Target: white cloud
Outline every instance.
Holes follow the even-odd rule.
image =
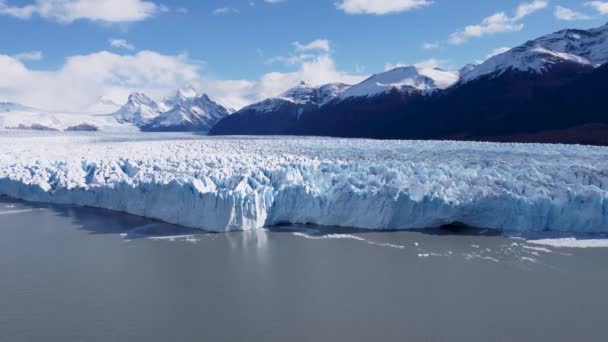
[[[508,47],[500,47],[495,49],[490,53],[490,54],[486,56],[486,60],[497,55],[504,53],[512,49]]]
[[[43,59],[43,53],[40,51],[33,51],[29,52],[26,52],[17,54],[12,56],[14,58],[20,61],[39,61]]]
[[[30,4],[22,6],[12,6],[8,5],[6,0],[0,0],[0,14],[7,15],[23,19],[29,19],[34,15],[38,15],[43,18],[63,23],[70,23],[77,20],[86,20],[108,22],[112,23],[140,21],[148,18],[160,12],[166,11],[166,7],[149,1],[139,0],[37,0]]]
[[[176,88],[180,84],[198,79],[198,66],[190,62],[186,56],[168,56],[149,51],[143,51],[133,55],[119,55],[104,51],[96,53],[69,57],[61,68],[51,71],[41,71],[29,69],[18,59],[10,56],[0,55],[0,87],[1,101],[11,101],[44,108],[62,110],[76,110],[84,108],[93,103],[103,94],[117,101],[123,102],[132,90],[144,91],[154,95],[159,95]]]
[[[430,0],[342,0],[336,3],[337,8],[348,14],[370,14],[381,15],[393,13],[403,12],[430,5],[433,2]]]
[[[296,70],[289,72],[271,72],[263,75],[257,80],[217,80],[201,77],[195,84],[202,92],[206,92],[212,98],[228,107],[239,109],[247,105],[267,98],[274,97],[295,86],[302,81],[315,85],[320,85],[333,82],[341,82],[349,84],[354,84],[364,80],[365,76],[346,72],[338,70],[333,60],[329,54],[319,54],[315,58],[298,63]]]
[[[292,44],[296,47],[296,51],[307,51],[318,50],[326,52],[329,52],[330,48],[330,42],[326,39],[318,39],[306,44],[302,44],[299,42],[295,42]]]
[[[443,69],[449,69],[448,61],[440,59],[433,58],[425,60],[413,64],[401,63],[402,62],[396,63],[385,63],[385,72],[399,67],[414,66],[420,69],[434,69],[438,68]]]
[[[135,50],[135,47],[131,44],[126,41],[127,40],[122,39],[118,39],[110,38],[109,41],[110,46],[116,48],[120,48],[125,49],[131,51]]]
[[[264,2],[272,4],[283,3],[281,2],[285,2],[288,0],[264,0]]]
[[[455,32],[451,35],[448,41],[450,44],[457,45],[468,42],[470,39],[499,33],[519,31],[523,29],[524,25],[520,21],[530,14],[547,7],[548,1],[535,0],[529,3],[523,3],[519,5],[515,12],[515,15],[511,17],[503,12],[499,12],[483,19],[480,24],[466,26],[463,30]]]
[[[474,62],[474,64],[478,65],[483,63],[489,59],[493,57],[511,50],[511,48],[507,47],[500,47],[493,50],[483,58],[481,59],[476,59]]]
[[[447,61],[439,59],[431,58],[432,59],[425,60],[414,64],[414,66],[423,69],[447,68]]]
[[[313,60],[317,57],[319,53],[324,53],[326,54],[330,52],[330,42],[325,39],[317,39],[307,43],[293,42],[294,50],[287,56],[277,56],[270,58],[266,61],[268,64],[281,63],[288,65],[296,65]]]
[[[511,19],[515,21],[518,21],[535,12],[545,8],[548,6],[548,1],[542,0],[535,0],[529,3],[523,3],[518,6],[515,17]]]
[[[320,85],[333,82],[341,82],[349,84],[354,84],[363,80],[365,76],[342,71],[338,69],[331,55],[331,43],[325,39],[318,39],[307,43],[293,42],[293,51],[286,57],[281,56],[272,58],[267,61],[268,63],[278,62],[297,67],[297,70],[289,72],[271,72],[262,76],[257,82],[251,84],[249,99],[257,101],[266,98],[275,96],[296,85],[301,81],[315,85]]]
[[[436,42],[425,42],[423,45],[423,49],[428,50],[438,49],[440,47],[440,43]]]
[[[220,8],[217,8],[211,12],[215,15],[221,15],[234,14],[238,14],[239,12],[239,10],[235,8],[229,7],[224,7]]]
[[[585,5],[593,8],[600,14],[608,14],[608,1],[590,1],[585,3]]]
[[[15,56],[0,55],[0,101],[16,102],[36,107],[59,110],[80,110],[88,107],[100,97],[104,96],[118,103],[124,103],[130,92],[139,91],[158,99],[170,94],[177,88],[185,84],[193,84],[212,98],[225,105],[237,109],[262,99],[275,96],[296,85],[302,80],[311,84],[319,85],[331,82],[341,82],[353,84],[363,80],[365,76],[342,71],[337,68],[330,52],[329,41],[326,49],[314,49],[308,53],[311,57],[297,61],[292,66],[294,70],[286,72],[271,72],[263,75],[257,80],[219,80],[208,77],[201,73],[200,64],[193,61],[186,55],[163,55],[153,51],[143,51],[133,54],[118,54],[105,51],[89,54],[68,57],[63,65],[56,70],[44,71],[31,69]],[[315,46],[310,44],[300,44],[304,46]],[[294,43],[293,51],[298,50]]]
[[[585,14],[584,14],[562,6],[556,6],[554,11],[554,15],[557,19],[569,21],[580,20],[587,20],[591,18]]]

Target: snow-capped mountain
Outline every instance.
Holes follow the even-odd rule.
[[[372,97],[395,90],[400,92],[409,93],[429,93],[439,89],[445,88],[458,81],[458,73],[442,70],[438,68],[421,68],[414,66],[400,67],[378,74],[372,76],[360,83],[351,87],[342,93],[340,97],[343,99],[357,97]]]
[[[317,87],[303,82],[276,97],[267,99],[244,108],[218,122],[211,130],[211,134],[238,134],[241,130],[256,134],[281,134],[289,131],[304,114],[317,110],[324,105],[338,98],[350,86],[342,83],[332,83]],[[234,127],[242,127],[233,131]]]
[[[121,123],[130,123],[139,126],[144,125],[158,116],[162,111],[158,103],[142,93],[132,93],[129,97],[127,103],[120,108],[114,115],[117,121]]]
[[[600,27],[587,30],[571,29],[564,30],[539,38],[528,43],[525,45],[532,46],[542,46],[550,50],[561,53],[578,56],[596,67],[604,64],[608,62],[608,24]]]
[[[308,106],[320,106],[339,97],[350,85],[339,83],[332,83],[317,87],[308,84],[302,81],[295,87],[288,90],[276,97],[267,99],[243,108],[241,111],[256,111],[262,113],[269,113],[273,111],[279,110],[285,105]]]
[[[528,42],[518,47],[492,57],[463,75],[460,83],[465,83],[479,78],[483,76],[498,76],[510,70],[540,74],[544,73],[556,66],[567,65],[587,67],[597,67],[608,62],[608,24],[597,28],[586,30],[579,30],[569,29],[550,34]]]
[[[332,83],[316,87],[310,85],[302,81],[298,86],[290,89],[278,97],[299,104],[309,104],[322,105],[336,98],[351,86],[341,83]]]
[[[130,95],[127,103],[113,115],[122,123],[132,123],[144,131],[194,131],[207,132],[221,119],[231,114],[229,110],[213,101],[205,94],[200,94],[192,87],[186,87],[178,90],[174,96],[157,102],[142,93],[134,93]]]
[[[261,115],[260,111],[242,110],[239,114],[220,121],[211,134],[303,135],[395,139],[447,139],[584,143],[589,144],[608,144],[608,118],[605,114],[604,94],[608,92],[608,25],[588,30],[564,30],[538,38],[506,52],[492,57],[478,65],[468,65],[455,72],[419,67],[402,67],[372,76],[361,83],[348,88],[336,100],[298,112],[298,106],[283,106],[271,111],[272,115]],[[260,106],[279,101],[275,100],[256,105]],[[300,89],[296,94],[307,93]]]
[[[147,131],[193,131],[208,132],[217,122],[231,114],[231,111],[213,101],[205,94],[199,95],[197,91],[193,88],[179,89],[174,97],[163,101],[163,105],[169,109],[163,112],[142,126],[142,130]]]

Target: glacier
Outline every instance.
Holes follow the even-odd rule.
[[[29,201],[99,207],[152,218],[175,224],[212,231],[248,230],[285,223],[391,230],[398,229],[431,228],[456,223],[477,227],[518,231],[608,232],[608,148],[584,146],[422,141],[390,141],[301,137],[211,137],[182,133],[38,132],[0,130],[0,194]]]

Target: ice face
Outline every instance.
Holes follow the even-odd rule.
[[[526,231],[548,230],[586,232],[608,232],[608,149],[598,147],[450,142],[419,142],[334,139],[323,138],[237,137],[210,138],[183,134],[53,133],[15,132],[0,132],[0,193],[25,200],[83,205],[117,210],[196,228],[218,231],[254,229],[280,223],[304,223],[374,229],[401,229],[435,227],[456,222],[478,227]]]

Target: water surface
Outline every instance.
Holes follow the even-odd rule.
[[[489,231],[460,229],[419,232],[374,232],[318,227],[279,227],[268,230],[222,234],[209,234],[128,215],[98,209],[37,205],[1,199],[0,207],[0,341],[407,341],[574,341],[606,341],[605,316],[608,300],[605,289],[608,283],[608,248],[577,249],[540,246]]]

